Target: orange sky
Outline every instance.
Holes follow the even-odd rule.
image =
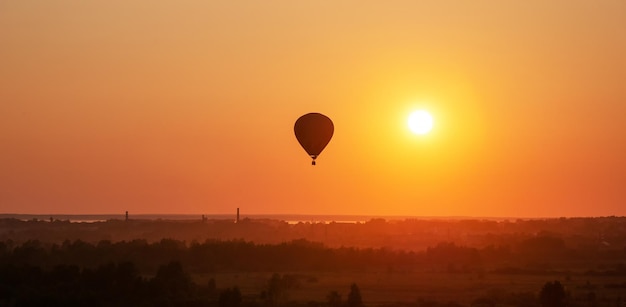
[[[618,0],[486,1],[354,1],[54,1],[35,0],[29,1],[0,1],[0,213],[197,213],[229,213],[239,206],[244,213],[284,213],[451,216],[583,216],[626,215],[626,2]],[[336,133],[314,168],[293,135],[293,124],[300,115],[318,111],[333,119]],[[405,121],[412,109],[427,108],[435,118],[435,129],[425,137],[410,134]]]

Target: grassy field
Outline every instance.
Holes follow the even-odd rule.
[[[488,274],[481,276],[474,274],[429,273],[424,272],[414,273],[348,272],[333,273],[323,272],[293,272],[292,275],[297,275],[301,285],[296,289],[290,290],[290,300],[302,302],[315,301],[325,301],[327,294],[331,291],[338,291],[345,300],[353,282],[360,287],[364,303],[371,305],[399,302],[416,302],[419,298],[443,303],[453,301],[468,306],[473,300],[481,297],[500,298],[512,293],[531,293],[536,296],[546,282],[558,280],[566,287],[574,300],[587,300],[590,292],[594,292],[597,300],[616,301],[619,297],[626,298],[626,281],[625,277],[572,275],[569,279],[561,275],[504,275]],[[258,296],[267,286],[267,282],[273,273],[226,273],[194,276],[199,284],[206,284],[209,278],[215,278],[218,288],[238,286],[244,295],[250,297]],[[623,288],[611,287],[605,285],[619,285]]]

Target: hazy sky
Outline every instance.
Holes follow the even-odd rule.
[[[551,216],[626,215],[626,0],[478,1],[412,0],[370,1],[184,1],[94,1],[0,0],[0,213],[211,213],[230,213],[240,206],[243,213],[279,213],[476,216]],[[314,167],[294,137],[293,124],[300,115],[318,111],[333,119],[336,133]],[[405,121],[410,111],[427,108],[436,120],[434,130],[424,137],[411,134]]]

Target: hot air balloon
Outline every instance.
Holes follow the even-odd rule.
[[[302,116],[295,122],[294,131],[297,139],[300,144],[312,159],[312,165],[316,165],[316,159],[332,138],[334,130],[334,125],[330,118],[320,113],[309,113]]]

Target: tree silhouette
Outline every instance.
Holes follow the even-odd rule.
[[[216,282],[214,278],[210,278],[208,282],[207,287],[209,291],[209,293],[214,293],[216,291],[217,285],[216,287]]]
[[[166,265],[160,266],[155,277],[152,280],[153,290],[153,294],[156,295],[164,296],[170,299],[179,299],[191,296],[193,284],[190,276],[184,271],[180,262],[174,261]]]
[[[363,305],[362,299],[359,287],[354,282],[351,286],[350,292],[349,292],[347,300],[347,306],[350,307],[362,307]]]
[[[270,279],[268,283],[267,298],[270,305],[276,306],[280,305],[285,302],[289,299],[289,295],[288,290],[291,288],[285,277],[279,274],[275,273]]]
[[[566,294],[565,289],[562,284],[558,280],[553,282],[547,282],[543,287],[540,293],[540,300],[543,307],[566,307]]]

